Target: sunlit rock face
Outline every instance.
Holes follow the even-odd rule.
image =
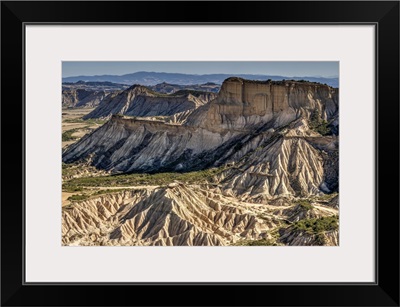
[[[109,118],[115,114],[144,117],[153,116],[167,116],[190,110],[193,110],[203,105],[216,97],[216,93],[199,92],[183,91],[168,95],[155,92],[144,86],[138,85],[134,85],[129,88],[112,96],[108,97],[94,110],[85,116],[84,119],[97,118]]]

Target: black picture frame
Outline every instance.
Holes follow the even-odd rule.
[[[286,306],[399,306],[399,1],[363,1],[333,2],[329,1],[235,2],[195,2],[69,1],[2,1],[1,6],[1,211],[1,306],[168,306]],[[377,228],[376,273],[376,282],[367,284],[339,283],[304,284],[270,283],[240,283],[224,284],[214,283],[130,284],[124,283],[72,284],[28,284],[24,282],[24,242],[23,238],[24,220],[24,146],[25,142],[24,125],[24,26],[29,23],[58,24],[78,23],[83,24],[116,23],[214,24],[374,24],[376,31],[376,166],[376,224]],[[180,13],[183,11],[190,12],[190,17]]]

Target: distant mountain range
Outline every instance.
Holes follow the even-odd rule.
[[[80,80],[76,82],[63,82],[62,86],[64,91],[65,90],[70,89],[70,90],[75,89],[98,90],[103,90],[107,91],[116,90],[121,90],[125,89],[129,87],[129,85],[125,84],[120,84],[107,81],[99,81],[101,82],[96,81],[92,81],[86,82],[82,80]]]
[[[119,75],[106,75],[84,76],[76,76],[66,77],[61,80],[64,82],[75,82],[79,81],[94,82],[111,82],[130,85],[137,84],[148,86],[159,84],[164,82],[168,83],[189,85],[194,84],[204,84],[209,82],[218,84],[222,84],[225,79],[233,76],[232,74],[208,74],[200,75],[176,73],[152,72],[136,72],[131,74]],[[333,87],[339,87],[339,82],[338,78],[314,77],[310,76],[288,77],[286,76],[272,75],[238,74],[234,76],[252,80],[266,80],[270,79],[275,81],[284,79],[289,80],[306,80],[312,82],[316,82],[329,85]]]

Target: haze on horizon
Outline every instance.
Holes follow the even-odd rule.
[[[275,75],[289,77],[298,77],[303,76],[314,77],[337,78],[339,74],[339,62],[335,61],[276,61],[272,62],[264,61],[186,61],[142,61],[138,62],[130,61],[64,61],[62,64],[62,77],[105,75],[123,75],[143,71],[152,72],[178,73],[199,75],[208,74],[242,74]]]

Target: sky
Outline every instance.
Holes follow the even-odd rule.
[[[85,61],[80,62],[64,61],[62,64],[62,76],[65,77],[85,75],[87,76],[108,74],[111,75],[120,75],[132,73],[140,71],[157,72],[183,73],[190,74],[212,74],[216,73],[229,74],[250,74],[277,75],[290,77],[303,76],[330,77],[338,77],[339,73],[339,62],[332,61],[320,62],[322,61],[306,62],[300,62],[296,61],[288,62],[263,62],[225,61],[205,62],[207,61],[189,62],[170,62],[166,61],[158,62],[147,62],[143,61],[139,62],[111,62],[107,61],[101,62],[95,61],[91,62]]]

